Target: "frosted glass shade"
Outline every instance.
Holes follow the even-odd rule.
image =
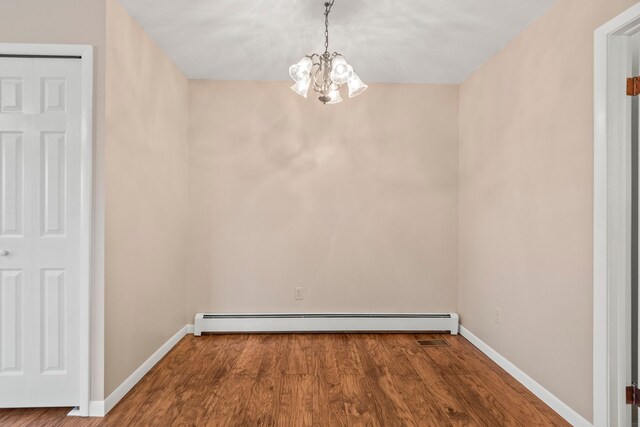
[[[307,94],[310,86],[311,80],[310,76],[307,73],[306,77],[298,81],[293,85],[290,87],[293,91],[307,99]]]
[[[332,65],[342,64],[346,64],[346,60],[345,59],[342,55],[338,54],[337,54],[333,57],[332,61]]]
[[[342,56],[336,56],[332,61],[332,67],[330,75],[331,80],[337,84],[341,85],[348,82],[348,80],[352,77],[353,73],[353,69],[346,61]]]
[[[306,79],[308,77],[312,67],[313,63],[311,59],[307,57],[302,58],[297,64],[292,65],[289,69],[289,73],[291,77],[295,82],[299,82]]]
[[[349,97],[351,98],[357,96],[365,91],[369,87],[362,82],[354,71],[347,83],[349,88]]]
[[[335,89],[331,91],[326,95],[331,99],[325,104],[336,104],[342,102],[343,100],[340,93],[338,89]]]

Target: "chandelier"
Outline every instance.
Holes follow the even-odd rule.
[[[308,55],[289,68],[289,74],[295,82],[291,89],[306,99],[310,87],[313,86],[313,90],[319,94],[319,100],[324,104],[336,104],[343,101],[339,89],[346,83],[349,89],[348,93],[350,98],[358,95],[365,91],[368,86],[362,82],[351,66],[347,63],[343,56],[336,52],[330,53],[328,49],[329,44],[328,17],[335,0],[325,3],[325,53]]]

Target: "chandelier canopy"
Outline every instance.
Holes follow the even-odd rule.
[[[324,104],[336,104],[343,101],[340,92],[342,85],[347,84],[349,97],[354,97],[365,91],[368,86],[362,82],[358,76],[342,55],[336,52],[330,53],[328,48],[329,44],[328,17],[335,0],[325,3],[325,52],[321,54],[314,53],[306,56],[289,68],[289,73],[295,84],[290,88],[306,99],[310,87],[313,85],[313,90],[319,94],[319,100]]]

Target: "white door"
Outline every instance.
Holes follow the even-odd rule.
[[[80,388],[79,314],[80,202],[80,60],[57,58],[0,58],[0,407],[76,406],[79,402]]]

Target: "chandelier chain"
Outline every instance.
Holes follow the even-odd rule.
[[[326,2],[325,5],[325,53],[328,53],[329,39],[329,29],[328,31],[329,24],[328,17],[335,0],[330,1],[332,2]]]

